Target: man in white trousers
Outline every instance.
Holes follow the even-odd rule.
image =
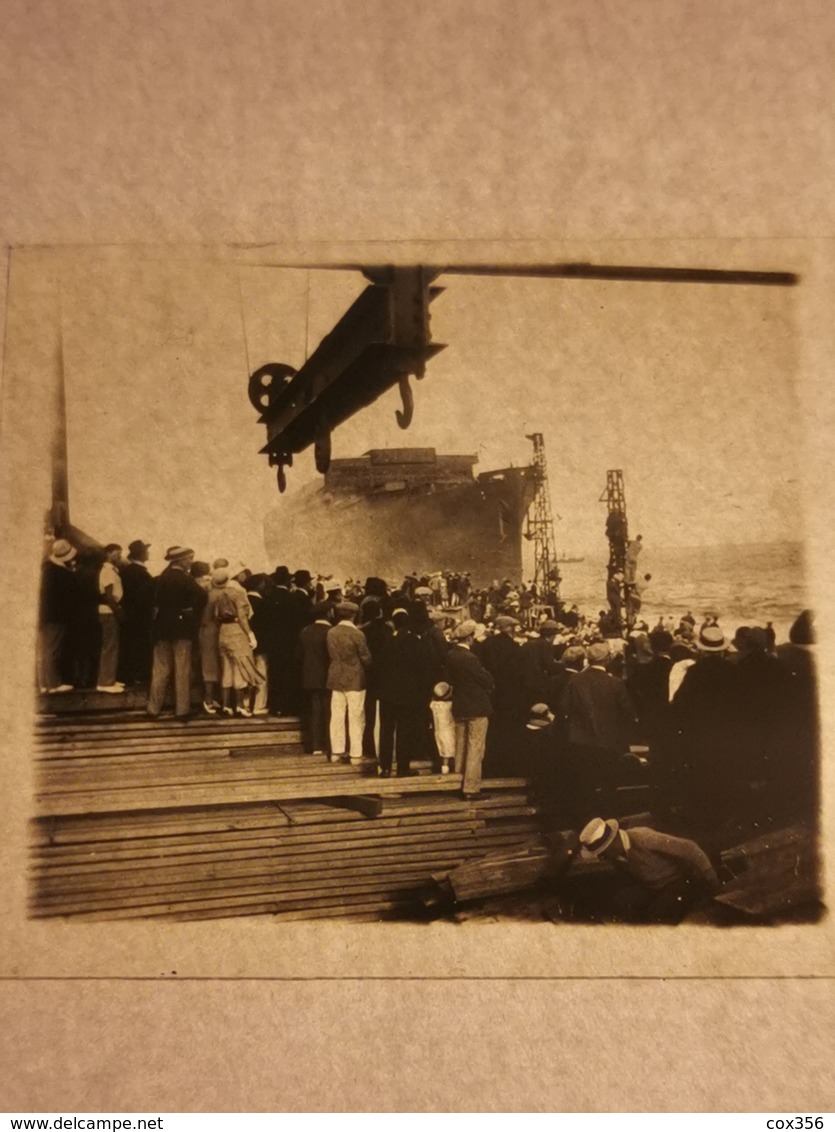
[[[344,601],[338,604],[335,611],[337,622],[327,633],[327,645],[329,664],[327,687],[331,691],[330,728],[331,762],[349,761],[354,766],[362,762],[362,739],[365,722],[364,709],[367,670],[371,663],[371,655],[365,636],[355,623],[359,608],[354,602]],[[346,745],[346,715],[348,723],[349,757]]]

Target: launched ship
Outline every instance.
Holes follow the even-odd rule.
[[[526,515],[536,493],[537,477],[533,466],[511,467],[475,474],[477,455],[439,455],[434,448],[373,449],[358,458],[332,459],[323,484],[312,484],[285,498],[265,518],[265,540],[268,558],[336,576],[378,575],[395,581],[414,571],[446,570],[469,574],[476,587],[495,579],[522,578],[522,540]]]

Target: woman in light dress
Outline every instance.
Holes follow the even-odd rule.
[[[253,658],[255,639],[250,627],[251,608],[245,592],[240,586],[230,582],[228,568],[218,568],[212,574],[212,591],[217,593],[212,602],[215,620],[219,626],[218,640],[221,663],[222,710],[225,715],[253,716],[250,706],[253,691],[263,683],[263,678],[256,668]]]
[[[204,608],[198,632],[198,642],[201,673],[204,686],[204,694],[203,709],[207,714],[214,715],[220,710],[219,693],[221,678],[221,668],[218,637],[219,625],[215,617],[214,607],[221,591],[212,585],[213,576],[208,563],[196,562],[192,565],[191,573],[200,586],[207,592],[208,600]]]

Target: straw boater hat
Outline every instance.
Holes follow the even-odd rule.
[[[191,549],[175,545],[167,549],[165,556],[165,560],[171,562],[178,561],[191,555],[195,552]]]
[[[547,704],[541,703],[537,703],[531,707],[528,721],[526,725],[526,729],[534,731],[548,727],[553,721],[555,717],[551,712]]]
[[[588,861],[596,859],[613,843],[619,831],[619,825],[616,819],[604,820],[598,817],[589,821],[579,834],[580,852],[581,859]]]
[[[446,700],[451,698],[452,689],[450,685],[446,682],[443,681],[436,684],[433,689],[433,695],[436,700]]]
[[[60,564],[66,563],[71,561],[75,558],[77,553],[74,547],[66,539],[56,539],[53,543],[51,550],[51,558],[56,562]]]
[[[700,652],[707,653],[717,653],[726,651],[729,647],[721,628],[717,625],[708,625],[703,628],[698,636],[697,647]]]

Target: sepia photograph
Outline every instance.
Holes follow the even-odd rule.
[[[832,97],[833,7],[818,1],[465,0],[202,0],[197,4],[8,0],[2,22],[3,376],[0,391],[0,557],[3,582],[0,775],[0,1053],[8,1108],[79,1123],[85,1113],[173,1129],[187,1112],[733,1112],[762,1126],[832,1109],[833,567],[834,302]]]
[[[548,925],[685,924],[709,930],[816,923],[825,911],[819,863],[819,754],[815,622],[801,476],[798,297],[805,279],[791,259],[731,248],[726,257],[659,241],[639,255],[590,242],[586,258],[514,262],[510,246],[483,258],[433,259],[433,247],[342,261],[268,248],[15,249],[10,262],[8,356],[13,377],[38,383],[43,411],[27,507],[41,522],[30,555],[38,612],[32,623],[34,769],[28,831],[28,913],[33,921],[269,919],[455,925],[463,932],[502,922]]]

